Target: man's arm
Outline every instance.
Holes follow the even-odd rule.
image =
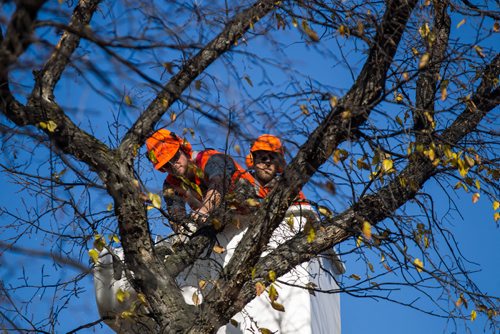
[[[231,177],[236,170],[235,164],[231,157],[224,154],[216,154],[209,158],[204,170],[204,176],[205,180],[208,184],[208,188],[200,207],[194,215],[194,218],[204,220],[213,210],[221,204],[224,192],[228,190],[231,181]]]

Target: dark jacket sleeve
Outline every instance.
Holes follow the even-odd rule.
[[[164,180],[163,189],[163,195],[166,205],[168,213],[171,219],[175,224],[179,224],[186,219],[186,210],[185,205],[186,203],[184,199],[175,189],[172,183],[173,182],[172,178],[168,177]]]
[[[214,182],[220,182],[224,179],[226,182],[230,181],[232,176],[236,172],[236,167],[232,158],[224,154],[216,154],[209,158],[205,166],[204,176],[210,188],[212,188]]]

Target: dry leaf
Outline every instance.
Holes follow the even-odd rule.
[[[224,253],[225,252],[225,248],[219,245],[214,245],[213,250],[215,253],[220,254]]]
[[[372,236],[372,232],[371,229],[372,229],[371,225],[368,221],[364,221],[363,224],[362,228],[362,232],[364,236],[367,240],[371,240]]]
[[[477,203],[480,197],[480,194],[478,193],[474,193],[472,197],[472,201],[474,204]]]
[[[415,266],[418,272],[422,272],[423,268],[423,264],[421,260],[417,258],[415,258],[413,262],[413,263]]]
[[[465,17],[464,19],[463,19],[458,23],[456,27],[457,29],[461,27],[466,21]]]
[[[255,285],[256,291],[256,295],[259,296],[265,291],[265,285],[261,282],[257,282]]]
[[[419,69],[422,69],[426,67],[429,61],[430,57],[429,53],[424,53],[420,59],[419,64]]]

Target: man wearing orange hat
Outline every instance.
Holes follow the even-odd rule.
[[[253,175],[258,183],[258,197],[265,198],[274,186],[278,179],[278,174],[283,172],[286,164],[284,156],[284,148],[279,138],[273,135],[267,134],[263,134],[254,141],[250,149],[250,153],[246,157],[246,164],[249,169],[253,169]],[[298,198],[305,201],[305,197],[301,191],[298,196]]]
[[[255,179],[234,161],[231,157],[210,148],[200,152],[193,152],[190,142],[165,129],[159,129],[146,142],[148,159],[153,163],[156,170],[169,173],[164,183],[163,192],[168,211],[174,221],[179,222],[186,218],[185,203],[189,205],[193,211],[191,215],[191,219],[204,221],[211,212],[222,203],[223,197],[230,193],[236,193],[245,196],[254,193]],[[172,226],[176,230],[177,226]]]

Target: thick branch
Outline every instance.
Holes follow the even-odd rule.
[[[34,23],[39,10],[47,0],[25,0],[23,1],[19,1],[16,10],[12,16],[7,29],[6,34],[0,45],[0,76],[6,77],[8,71],[8,67],[17,61],[18,57],[26,50],[31,43],[31,35],[33,31]]]
[[[65,31],[61,37],[52,54],[42,70],[37,74],[36,83],[32,95],[41,97],[47,101],[51,101],[54,99],[53,92],[55,86],[69,62],[71,56],[79,45],[81,35]],[[75,31],[82,31],[89,24],[91,19],[99,4],[100,0],[80,0],[73,13],[69,26],[70,30]]]
[[[205,318],[220,322],[215,326],[224,324],[238,307],[233,308],[227,301],[232,300],[237,296],[242,285],[249,277],[249,271],[259,259],[260,251],[266,246],[273,231],[280,223],[287,209],[298,191],[327,159],[339,144],[349,138],[349,129],[355,129],[367,119],[371,109],[384,90],[386,74],[391,64],[411,13],[417,1],[398,0],[389,2],[381,24],[366,62],[356,82],[337,108],[333,110],[314,132],[300,149],[297,155],[286,169],[282,179],[269,196],[266,204],[259,210],[257,219],[249,228],[227,267],[224,274],[231,279],[222,283],[220,288],[211,292],[205,301],[210,307],[210,314]]]
[[[416,141],[423,144],[429,143],[432,130],[432,124],[429,119],[434,117],[434,109],[437,86],[439,75],[443,60],[445,59],[450,30],[451,21],[447,12],[449,3],[448,1],[442,1],[440,2],[435,2],[434,8],[435,12],[433,32],[436,37],[434,41],[428,46],[430,56],[428,65],[420,72],[417,80],[416,97],[416,106],[413,112],[414,125],[414,129],[416,133]]]
[[[374,225],[393,215],[396,210],[414,197],[428,179],[434,175],[437,169],[427,157],[419,154],[411,159],[409,165],[388,185],[372,195],[365,196],[357,203],[333,219],[330,225],[325,227],[312,242],[307,242],[307,236],[301,233],[277,248],[271,253],[258,261],[255,265],[256,270],[255,277],[260,278],[266,277],[268,271],[272,269],[278,275],[282,275],[297,265],[313,258],[323,251],[359,233],[360,220],[368,220]],[[477,101],[477,105],[470,104],[443,133],[437,140],[449,144],[457,144],[469,134],[475,131],[482,119],[492,110],[500,104],[500,88],[495,88],[495,80],[500,74],[500,56],[497,56],[484,72],[483,79],[472,100]],[[234,298],[229,314],[237,313],[240,307],[248,302],[254,297],[255,289],[253,282],[246,282],[238,298]]]

